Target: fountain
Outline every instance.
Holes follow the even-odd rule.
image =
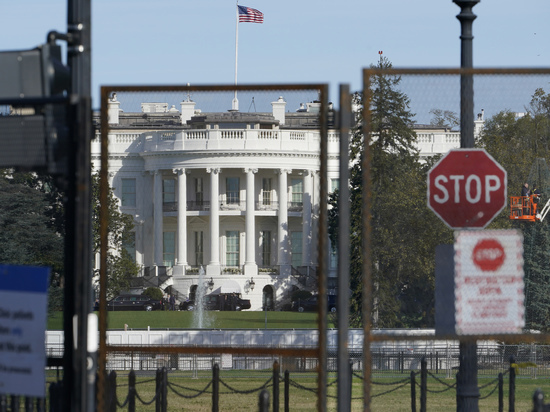
[[[205,269],[201,266],[199,270],[198,284],[197,286],[194,303],[193,320],[193,326],[196,328],[205,328],[209,327],[210,320],[205,312],[204,305],[204,299],[206,291],[205,279]]]

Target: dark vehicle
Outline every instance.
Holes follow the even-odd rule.
[[[156,300],[152,299],[148,296],[142,295],[120,295],[111,300],[107,302],[107,311],[126,311],[130,310],[149,311],[162,309],[162,303],[160,300]]]
[[[238,293],[228,293],[226,294],[215,294],[205,295],[203,299],[203,306],[205,310],[237,311],[251,308],[250,300],[242,299]],[[180,310],[186,310],[191,311],[196,309],[195,301],[189,300],[180,304]]]
[[[305,299],[299,299],[292,302],[291,309],[295,311],[301,312],[308,311],[316,311],[318,306],[318,295],[314,295],[310,297]],[[328,303],[327,307],[329,312],[335,313],[337,309],[336,306],[337,299],[336,295],[327,295]]]

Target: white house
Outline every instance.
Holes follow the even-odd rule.
[[[273,96],[272,112],[248,113],[231,110],[224,112],[204,112],[189,97],[180,103],[179,109],[166,103],[141,103],[141,112],[125,112],[115,93],[108,102],[109,132],[109,178],[122,211],[135,217],[135,242],[127,246],[142,269],[141,278],[143,286],[152,285],[170,289],[181,300],[193,296],[200,282],[206,285],[209,293],[236,292],[251,300],[252,310],[259,310],[265,305],[275,310],[289,302],[292,291],[298,289],[314,290],[318,263],[317,242],[319,209],[320,159],[319,102],[308,103],[298,108],[288,108],[283,97]],[[428,155],[443,153],[460,144],[458,132],[427,127],[418,130],[420,154]],[[337,187],[339,142],[337,130],[328,128],[328,192]],[[334,294],[336,286],[336,259],[330,255],[328,289]],[[92,144],[92,159],[95,169],[99,168],[100,143],[98,139]],[[205,275],[199,280],[202,267]]]

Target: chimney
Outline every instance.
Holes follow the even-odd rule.
[[[282,95],[276,102],[272,102],[273,114],[274,118],[279,121],[281,125],[285,125],[285,115],[286,103],[283,98]]]
[[[184,124],[194,116],[195,112],[195,107],[196,103],[192,101],[188,100],[189,101],[182,101],[181,104],[181,123]]]
[[[113,93],[111,97],[108,101],[108,123],[111,124],[119,124],[120,103],[117,99],[116,93]]]

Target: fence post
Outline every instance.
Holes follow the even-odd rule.
[[[50,411],[57,412],[62,410],[63,394],[63,384],[61,380],[57,382],[52,382],[49,387],[50,403]],[[3,395],[0,399],[0,411],[5,412],[7,411],[7,398]]]
[[[349,362],[349,377],[350,375],[349,395],[350,403],[352,399],[353,375],[353,362],[351,359]]]
[[[279,412],[279,363],[276,361],[274,361],[273,366],[273,412]]]
[[[42,397],[44,398],[38,398],[37,401],[36,405],[37,409],[36,408],[37,412],[45,412],[46,409],[45,404],[46,398]]]
[[[155,403],[155,412],[161,412],[161,378],[161,373],[160,368],[156,368],[155,381],[155,392],[156,396]]]
[[[544,396],[539,387],[535,392],[533,396],[533,412],[543,412],[544,410]]]
[[[262,412],[269,412],[269,394],[268,390],[263,389],[259,395],[259,411]]]
[[[107,392],[108,393],[107,400],[108,403],[107,408],[107,412],[116,412],[117,405],[116,404],[117,395],[116,392],[116,375],[117,375],[115,371],[111,371],[108,376],[107,383],[108,387]]]
[[[34,408],[33,401],[34,399],[31,397],[25,397],[24,400],[24,407],[26,412],[32,412]]]
[[[168,376],[168,372],[166,367],[162,367],[161,372],[161,389],[162,393],[161,398],[161,408],[162,412],[167,412],[168,408],[167,407],[167,396]]]
[[[128,397],[129,395],[128,406],[128,412],[135,412],[135,407],[136,381],[136,377],[135,372],[132,368],[129,373],[129,390]]]
[[[416,386],[415,376],[415,372],[411,370],[410,374],[410,378],[411,386],[410,390],[411,394],[411,412],[416,412],[416,390],[415,386]]]
[[[285,369],[284,378],[284,410],[285,412],[289,412],[290,411],[289,406],[289,394],[290,384],[289,371]]]
[[[435,373],[438,374],[439,370],[439,355],[437,350],[436,353],[436,362]]]
[[[401,373],[404,373],[404,354],[402,350],[400,353],[400,356],[398,355],[400,359],[400,365]]]
[[[498,410],[499,412],[503,412],[503,374],[501,373],[499,373],[498,378],[498,404],[499,402]]]
[[[7,410],[7,396],[5,395],[1,395],[0,398],[0,412],[6,412]],[[51,394],[55,391],[51,389],[53,385],[59,384],[55,382],[50,385],[50,402],[51,404],[55,404],[54,400],[55,401],[59,402],[59,400],[60,396],[54,399]],[[54,388],[57,389],[57,386]],[[54,411],[57,409],[53,409]]]
[[[19,397],[18,395],[12,395],[10,396],[11,400],[11,412],[18,412],[19,410],[19,406],[20,402]]]
[[[515,380],[516,376],[515,363],[515,357],[512,355],[510,358],[510,367],[509,372],[510,376],[509,381],[509,412],[515,412]]]
[[[213,366],[212,385],[212,412],[218,412],[219,410],[219,365],[215,362]]]
[[[425,357],[422,357],[421,362],[421,383],[420,406],[420,411],[422,412],[426,412],[427,404],[427,361]]]

